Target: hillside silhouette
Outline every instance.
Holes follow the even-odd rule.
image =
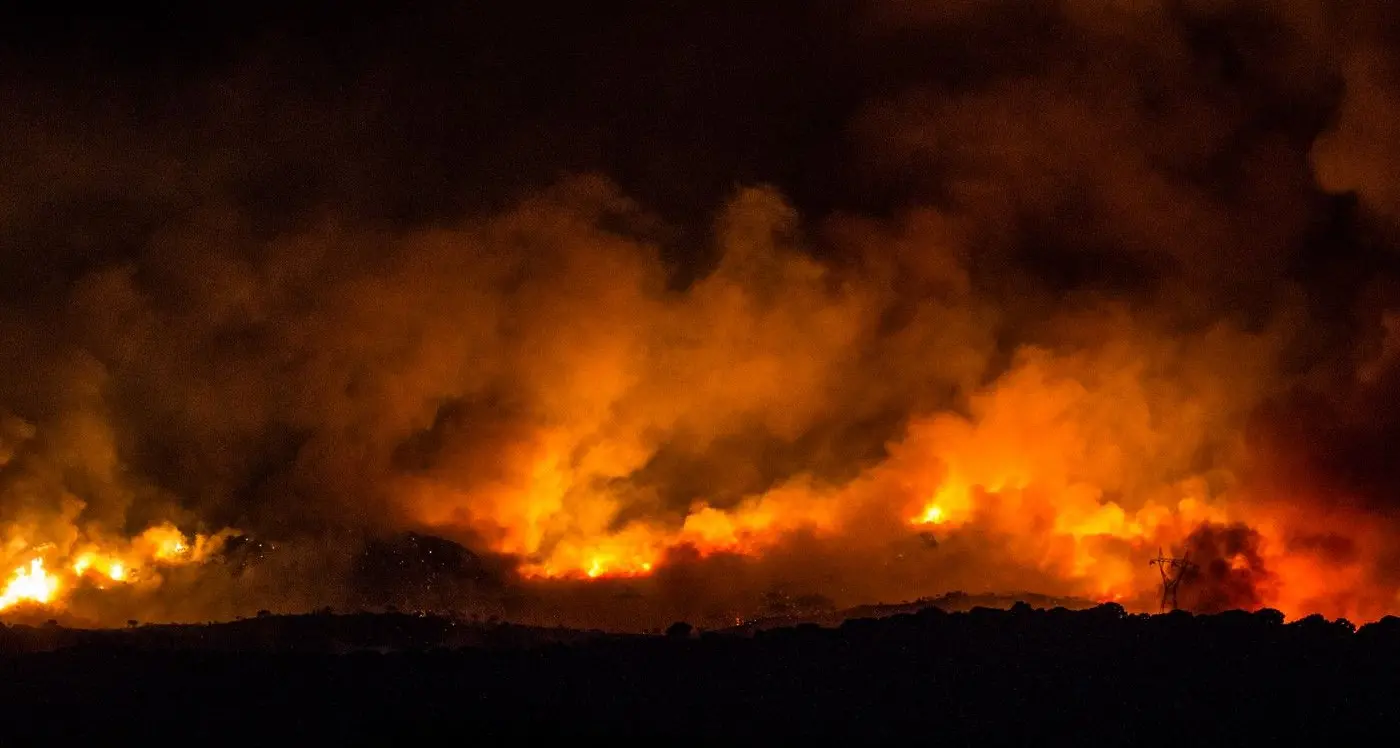
[[[1021,602],[1007,611],[981,607],[953,613],[935,607],[878,618],[853,618],[831,628],[812,623],[761,630],[698,631],[679,623],[660,635],[610,634],[404,614],[271,616],[204,626],[133,626],[125,630],[79,631],[54,626],[9,626],[0,631],[0,715],[14,744],[181,735],[240,736],[239,740],[336,740],[429,735],[462,739],[495,735],[680,739],[739,742],[848,739],[866,742],[1027,743],[1062,737],[1108,744],[1179,738],[1209,744],[1287,737],[1333,741],[1385,732],[1398,715],[1400,619],[1388,618],[1362,627],[1314,616],[1286,624],[1278,611],[1131,615],[1113,603],[1084,610],[1040,609]]]

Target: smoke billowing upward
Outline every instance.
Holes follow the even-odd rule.
[[[1193,565],[1183,575],[1182,584],[1194,599],[1184,602],[1188,609],[1204,613],[1215,613],[1227,610],[1259,608],[1274,593],[1269,587],[1276,583],[1261,553],[1262,538],[1258,532],[1242,524],[1223,526],[1208,523],[1202,525],[1188,537],[1187,544]]]
[[[14,19],[0,52],[0,300],[0,568],[16,570],[0,607],[99,622],[216,617],[325,605],[430,604],[547,620],[628,626],[746,616],[775,590],[843,605],[960,590],[1038,590],[1154,607],[1157,548],[1191,552],[1201,568],[1195,608],[1267,607],[1367,620],[1400,608],[1393,438],[1400,430],[1400,262],[1395,13],[1387,3],[1057,0],[959,3],[866,1],[814,9],[807,3],[579,7],[562,17],[524,6],[270,20],[255,7],[202,23],[157,13],[120,19]],[[419,599],[404,574],[368,570],[366,558],[425,570]]]

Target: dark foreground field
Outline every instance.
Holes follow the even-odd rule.
[[[544,736],[679,737],[714,743],[843,739],[982,745],[1073,737],[1077,744],[1119,744],[1172,737],[1198,744],[1260,744],[1264,739],[1389,740],[1400,712],[1400,618],[1361,627],[1314,618],[1284,625],[1276,612],[1129,617],[1114,605],[1083,611],[1034,611],[1020,605],[1011,611],[980,609],[953,614],[933,609],[910,615],[848,621],[837,629],[800,626],[744,635],[605,636],[507,626],[480,626],[406,615],[273,617],[205,627],[146,627],[102,634],[17,626],[0,631],[7,653],[0,662],[0,743],[19,746],[50,738],[70,742],[142,736],[165,744],[236,741],[248,745],[302,738],[314,744],[379,737],[400,741],[417,736],[461,740],[505,733]]]

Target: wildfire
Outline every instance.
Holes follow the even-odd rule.
[[[146,546],[151,556],[159,561],[174,561],[182,559],[190,552],[190,548],[184,535],[177,529],[169,525],[164,525],[151,528],[144,532],[138,539],[140,545]]]
[[[678,558],[703,559],[724,553],[758,559],[799,534],[827,543],[832,553],[843,553],[853,539],[873,554],[885,543],[890,558],[905,558],[910,538],[927,536],[929,552],[917,562],[936,564],[940,546],[963,538],[960,553],[979,547],[965,567],[973,583],[1016,589],[1022,584],[1046,585],[1047,591],[1156,610],[1160,580],[1145,561],[1160,548],[1183,549],[1200,527],[1247,527],[1253,534],[1251,555],[1222,550],[1218,569],[1248,582],[1237,586],[1255,595],[1226,603],[1275,606],[1295,615],[1319,610],[1360,620],[1386,612],[1391,601],[1355,593],[1366,586],[1365,574],[1340,560],[1345,554],[1300,550],[1293,538],[1310,530],[1311,518],[1281,516],[1239,492],[1228,471],[1198,472],[1194,446],[1175,447],[1169,436],[1191,446],[1200,442],[1198,392],[1183,393],[1179,403],[1142,383],[1141,362],[1122,350],[1105,358],[1066,361],[1031,352],[994,386],[972,398],[968,415],[942,413],[913,421],[885,458],[848,482],[829,486],[799,478],[724,507],[699,499],[680,517],[642,516],[618,523],[623,501],[594,483],[587,487],[570,471],[569,442],[548,442],[524,465],[519,504],[493,494],[503,510],[477,528],[500,539],[496,549],[530,559],[519,568],[525,578],[592,580],[645,577]],[[1002,570],[999,578],[980,577],[975,563],[985,560]],[[1290,583],[1279,585],[1269,576],[1285,573]],[[430,506],[435,488],[425,486]]]
[[[35,558],[27,565],[16,569],[0,597],[0,611],[24,602],[47,604],[53,601],[59,589],[59,580],[47,572],[42,559]]]
[[[552,558],[543,563],[525,566],[521,571],[525,576],[547,578],[578,578],[595,579],[637,577],[650,574],[659,560],[662,550],[661,540],[643,528],[635,528],[631,531],[609,538],[600,538],[589,544],[560,544]]]
[[[930,524],[935,525],[942,524],[945,520],[944,512],[940,505],[934,504],[930,504],[919,517],[914,520],[915,524]]]
[[[652,571],[652,563],[643,561],[639,562],[634,561],[620,564],[613,560],[595,556],[590,562],[585,576],[594,579],[605,576],[640,576]]]
[[[63,561],[50,569],[43,556],[35,557],[14,569],[0,599],[0,612],[25,603],[54,608],[63,607],[70,592],[85,585],[101,589],[114,585],[134,585],[159,582],[158,568],[203,562],[230,531],[213,536],[186,536],[171,524],[153,526],[131,541],[100,544],[90,542],[72,547],[69,553],[62,554],[51,544],[34,547],[54,559]]]
[[[73,574],[78,577],[83,577],[90,571],[112,581],[120,582],[125,580],[127,571],[126,566],[121,560],[111,557],[90,552],[81,554],[72,565]]]
[[[556,544],[546,561],[524,566],[521,571],[526,577],[596,579],[646,576],[663,563],[670,552],[685,548],[703,558],[718,554],[756,556],[797,530],[830,531],[838,525],[838,518],[833,503],[814,499],[806,486],[792,486],[743,502],[727,512],[701,503],[688,514],[680,527],[666,528],[637,523],[611,534],[603,532],[576,539],[570,538]]]

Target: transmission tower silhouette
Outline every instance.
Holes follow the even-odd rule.
[[[1162,578],[1162,594],[1160,611],[1164,612],[1178,610],[1178,600],[1177,595],[1181,582],[1188,572],[1198,567],[1189,560],[1189,554],[1180,558],[1166,557],[1159,547],[1159,556],[1149,563],[1158,567]]]

